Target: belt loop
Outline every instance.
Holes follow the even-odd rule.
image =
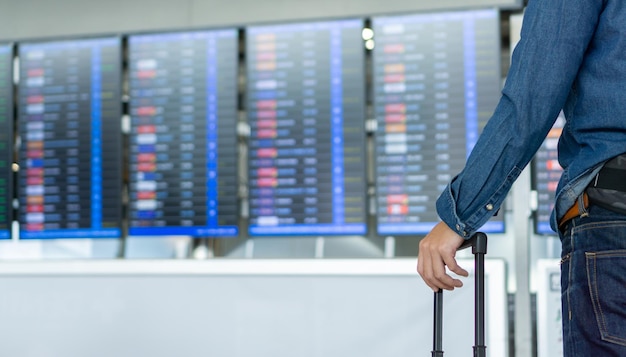
[[[588,213],[585,202],[586,196],[585,198],[586,194],[585,192],[579,196],[577,200],[577,203],[579,215],[580,217],[584,217],[588,216]]]

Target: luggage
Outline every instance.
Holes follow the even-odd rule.
[[[487,250],[487,237],[484,233],[478,232],[459,247],[459,251],[471,246],[475,259],[475,343],[473,349],[474,352],[473,357],[486,357],[485,334],[485,315],[484,256]],[[434,293],[434,328],[432,357],[443,357],[442,336],[443,326],[443,292],[441,289]]]

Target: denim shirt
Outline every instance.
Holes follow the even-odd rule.
[[[520,41],[514,51],[511,65],[500,101],[468,159],[464,170],[451,181],[437,201],[437,211],[441,219],[461,236],[468,238],[498,210],[515,180],[537,151],[553,125],[562,108],[567,120],[558,145],[559,161],[564,171],[557,187],[555,208],[551,220],[551,227],[556,230],[558,219],[570,208],[605,161],[626,151],[626,0],[530,0],[525,12]]]

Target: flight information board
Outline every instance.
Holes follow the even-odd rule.
[[[69,238],[113,238],[121,236],[122,155],[121,120],[121,42],[118,37],[20,44],[19,48],[20,76],[18,87],[18,125],[20,138],[18,187],[20,232],[20,237],[24,239]]]
[[[306,23],[253,27],[247,28],[247,110],[251,131],[248,154],[250,211],[249,234],[254,235],[345,235],[366,233],[365,108],[364,47],[361,33],[364,23],[360,20]]]
[[[12,178],[13,172],[12,168],[13,158],[13,95],[13,46],[6,44],[0,44],[0,173],[0,239],[10,238],[13,206],[12,207],[13,195],[13,182]]]
[[[376,144],[377,228],[379,235],[396,234],[426,234],[439,220],[435,207],[436,200],[449,181],[461,170],[482,129],[494,110],[500,97],[500,64],[499,14],[495,10],[484,10],[420,14],[416,15],[372,18],[376,44],[373,54],[374,66],[374,106],[377,123]],[[501,216],[491,220],[482,229],[488,232],[504,231],[504,224]]]
[[[238,33],[235,29],[210,31],[139,35],[129,37],[131,134],[130,155],[130,235],[185,235],[197,237],[225,237],[238,235],[237,134]]]
[[[554,202],[557,186],[563,171],[558,161],[558,154],[557,147],[565,122],[565,118],[562,111],[553,127],[548,134],[542,145],[536,154],[533,160],[533,172],[532,176],[533,184],[533,188],[537,193],[537,209],[535,213],[535,231],[539,234],[557,234],[550,228],[550,219],[551,213],[554,207]]]

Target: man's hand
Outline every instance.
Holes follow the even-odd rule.
[[[457,263],[455,259],[456,251],[465,240],[444,223],[440,221],[432,230],[419,244],[418,264],[417,269],[418,272],[428,286],[434,291],[438,291],[439,289],[452,290],[463,286],[463,283],[458,279],[454,279],[446,273],[445,266],[458,275],[466,277],[469,275],[467,271],[461,268]]]

